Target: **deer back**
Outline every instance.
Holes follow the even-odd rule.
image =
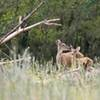
[[[84,58],[79,58],[78,61],[81,62],[79,63],[83,65],[85,70],[89,67],[93,65],[93,60],[91,58],[87,57],[82,57]]]

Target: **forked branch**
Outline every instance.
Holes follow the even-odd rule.
[[[60,26],[62,25],[55,22],[61,20],[58,18],[56,19],[52,19],[48,20],[46,19],[42,21],[36,23],[32,25],[28,26],[24,28],[21,28],[21,27],[15,31],[4,38],[3,39],[1,38],[2,41],[0,41],[0,44],[2,44],[8,41],[17,35],[25,31],[29,30],[34,27],[39,26],[37,25],[44,24],[49,26],[53,25],[56,26]]]
[[[42,2],[34,9],[25,17],[23,19],[21,22],[22,23],[20,23],[16,26],[9,32],[4,35],[0,40],[1,43],[8,35],[9,35],[18,29],[23,23],[24,22],[37,11],[44,3],[45,2]]]

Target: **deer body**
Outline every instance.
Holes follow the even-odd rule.
[[[86,70],[93,65],[93,60],[91,58],[87,57],[82,57],[84,58],[79,58],[77,59],[80,64],[83,65],[84,69]]]
[[[76,66],[76,60],[80,58],[80,59],[84,57],[85,56],[81,53],[79,52],[73,53],[75,52],[69,52],[65,53],[60,53],[59,58],[59,62],[57,62],[66,67],[71,67],[69,68],[74,67]]]
[[[57,50],[56,61],[59,71],[62,64],[63,66],[64,64],[63,65],[64,61],[65,61],[63,56],[65,56],[61,54],[67,54],[62,52],[69,52],[70,50],[68,46],[64,43],[59,40],[56,41],[57,46]]]
[[[74,57],[72,52],[67,52],[69,53],[62,53],[60,56],[60,63],[67,68],[71,68],[73,66],[74,62]]]
[[[74,66],[76,67],[80,67],[78,66],[83,65],[85,70],[90,66],[92,66],[93,62],[93,60],[88,57],[84,57],[84,56],[80,51],[80,47],[78,47],[75,49],[71,47],[70,49],[65,43],[64,43],[59,40],[57,42],[57,46],[58,50],[57,48],[58,52],[57,50],[56,61],[57,65],[60,70],[61,65],[62,65],[66,68],[70,68]]]

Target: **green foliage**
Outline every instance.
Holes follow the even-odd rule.
[[[68,44],[71,44],[75,46],[75,47],[79,45],[81,46],[81,48],[82,52],[86,53],[91,56],[100,56],[100,51],[99,53],[100,45],[100,30],[99,26],[100,22],[100,1],[98,0],[51,0],[45,0],[45,4],[33,15],[32,14],[31,18],[26,21],[24,26],[27,26],[42,20],[44,19],[55,18],[59,18],[62,20],[58,23],[60,23],[63,25],[61,27],[57,27],[53,26],[49,27],[44,25],[40,25],[39,27],[31,29],[30,31],[26,32],[23,33],[23,35],[19,35],[14,41],[16,41],[17,45],[15,44],[11,44],[13,45],[16,45],[17,51],[18,49],[17,53],[21,52],[28,46],[30,46],[32,54],[36,56],[36,58],[42,59],[41,58],[48,60],[55,57],[56,53],[56,49],[55,40],[59,38],[61,39]],[[2,35],[7,32],[11,30],[17,23],[18,25],[18,19],[19,15],[25,16],[34,8],[39,4],[39,0],[3,0],[5,1],[0,1],[0,35]],[[8,46],[12,45],[9,43],[10,45],[8,45]],[[4,52],[8,52],[8,49],[7,51]]]

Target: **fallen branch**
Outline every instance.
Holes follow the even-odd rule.
[[[26,61],[31,60],[31,57],[30,57],[26,59],[25,58],[15,59],[17,60],[12,60],[8,61],[0,62],[0,65],[8,64],[15,63],[16,61],[16,63],[21,61],[25,61],[28,60]]]
[[[20,28],[9,35],[5,37],[7,38],[2,39],[2,41],[0,41],[0,44],[2,44],[8,41],[17,35],[23,32],[31,29],[32,28],[37,26],[41,24],[44,24],[50,26],[48,25],[52,26],[51,25],[57,26],[61,26],[61,24],[59,24],[55,23],[56,22],[54,21],[59,21],[61,19],[58,18],[56,19],[44,20],[36,23],[27,27],[23,28]],[[53,22],[54,22],[54,23],[53,23]]]

